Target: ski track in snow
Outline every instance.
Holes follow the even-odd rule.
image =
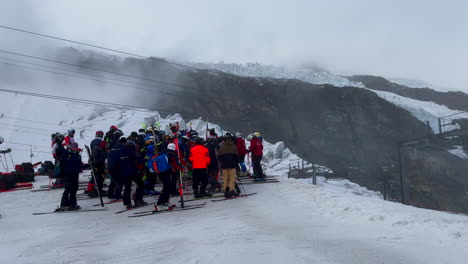
[[[468,245],[468,217],[411,207],[384,201],[376,197],[368,197],[330,189],[323,181],[318,187],[302,181],[285,178],[281,171],[274,176],[280,177],[280,183],[244,186],[247,192],[258,192],[258,195],[217,203],[208,202],[207,208],[134,218],[126,217],[139,209],[117,215],[113,213],[124,207],[121,203],[106,205],[110,210],[98,212],[83,212],[32,216],[31,212],[51,211],[59,201],[62,191],[37,192],[21,191],[0,194],[2,219],[1,220],[0,263],[221,263],[423,263],[463,263],[468,255],[465,250]],[[83,208],[90,208],[98,199],[78,201]],[[38,177],[35,187],[48,182],[47,177]],[[178,198],[173,197],[171,201],[176,204]]]

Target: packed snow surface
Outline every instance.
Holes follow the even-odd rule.
[[[207,208],[134,218],[127,217],[135,212],[148,210],[151,206],[120,214],[113,213],[124,208],[121,203],[106,205],[108,211],[94,212],[77,212],[34,216],[30,213],[53,210],[59,202],[62,190],[31,192],[27,190],[0,194],[1,213],[0,246],[0,263],[240,263],[415,263],[466,263],[468,242],[468,217],[464,216],[416,208],[385,201],[363,188],[338,181],[325,183],[322,179],[317,187],[304,180],[286,179],[284,170],[268,169],[266,174],[280,178],[280,183],[244,185],[247,192],[258,192],[253,196],[215,203],[208,200]],[[92,208],[98,199],[78,201],[83,208]],[[49,183],[47,177],[39,177],[36,186]],[[156,198],[145,198],[147,202],[154,202]],[[170,201],[177,203],[178,198],[174,197]],[[201,203],[197,201],[188,204]]]

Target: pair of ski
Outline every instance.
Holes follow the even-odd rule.
[[[109,208],[91,208],[89,209],[68,210],[65,210],[61,211],[57,210],[46,212],[41,212],[31,213],[34,215],[43,215],[47,214],[62,213],[67,213],[84,212],[89,212],[100,211],[104,211],[108,209]]]
[[[218,199],[214,199],[210,201],[214,202],[218,202],[230,200],[243,197],[251,196],[256,194],[258,193],[250,193],[246,194],[243,194],[239,195],[226,198]]]
[[[207,202],[204,202],[204,203],[192,205],[186,205],[182,208],[183,207],[176,207],[169,210],[159,211],[154,210],[148,211],[137,212],[132,215],[127,216],[130,217],[140,217],[158,214],[175,212],[189,210],[197,209],[202,208],[206,206]]]
[[[279,183],[279,181],[277,180],[273,180],[271,181],[254,181],[242,182],[240,183],[246,185],[253,184],[260,184],[275,183]]]
[[[131,207],[133,208],[126,209],[119,211],[115,212],[115,214],[119,214],[129,211],[136,209],[138,209],[149,205],[153,205],[153,203],[148,203],[146,204],[137,206]]]

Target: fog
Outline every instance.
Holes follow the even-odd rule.
[[[317,65],[337,74],[367,74],[424,80],[437,86],[468,91],[468,76],[464,72],[468,65],[468,33],[466,29],[468,18],[465,13],[468,8],[468,1],[402,0],[357,0],[353,1],[341,0],[277,1],[270,0],[248,1],[112,1],[108,0],[94,1],[22,1],[8,0],[3,2],[0,12],[0,24],[63,37],[149,56],[165,57],[182,61],[219,62],[258,62],[267,64],[297,66],[306,65]],[[35,37],[0,29],[0,49],[34,53],[41,52],[67,43]]]

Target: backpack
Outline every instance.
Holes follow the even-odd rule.
[[[169,158],[167,154],[168,153],[161,153],[163,154],[153,156],[151,159],[152,166],[154,171],[158,173],[160,173],[168,171],[171,167],[169,163]]]

